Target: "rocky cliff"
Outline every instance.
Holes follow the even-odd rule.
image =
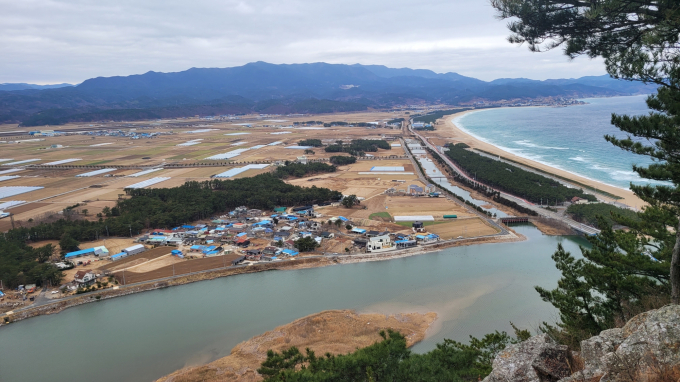
[[[646,312],[633,318],[623,327],[603,331],[598,336],[582,341],[580,353],[570,351],[567,347],[556,343],[546,334],[533,337],[521,343],[509,346],[494,359],[492,372],[483,382],[631,382],[635,381],[650,382],[680,381],[680,305],[670,305],[659,309]]]

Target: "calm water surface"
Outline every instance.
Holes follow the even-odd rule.
[[[559,276],[550,257],[560,241],[574,254],[580,253],[577,246],[587,244],[582,238],[544,236],[532,226],[522,226],[515,229],[530,239],[525,242],[457,247],[430,254],[395,260],[289,271],[274,271],[229,277],[128,296],[72,308],[55,315],[38,317],[0,328],[0,382],[77,381],[91,378],[101,382],[136,381],[151,381],[185,366],[208,362],[227,355],[236,344],[298,318],[327,309],[354,309],[364,312],[436,311],[440,316],[427,339],[414,348],[419,352],[428,351],[445,338],[466,341],[469,335],[479,336],[495,330],[510,331],[509,322],[534,330],[542,321],[555,321],[555,309],[543,302],[532,288],[536,285],[554,287]]]

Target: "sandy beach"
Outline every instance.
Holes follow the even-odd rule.
[[[619,202],[638,209],[645,203],[635,195],[632,191],[619,188],[576,175],[566,171],[554,168],[544,164],[515,155],[488,143],[482,141],[465,132],[455,125],[454,119],[475,110],[470,110],[445,117],[444,126],[439,125],[437,131],[442,138],[449,138],[456,142],[463,142],[474,148],[490,153],[501,156],[512,161],[552,174],[568,179],[574,182],[583,184],[620,197]]]

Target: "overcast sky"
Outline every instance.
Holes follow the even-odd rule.
[[[451,71],[485,80],[508,77],[525,77],[534,79],[563,78],[605,74],[602,61],[583,58],[570,61],[559,51],[538,54],[529,52],[525,46],[510,45],[507,41],[506,22],[497,20],[487,0],[197,0],[0,0],[0,83],[21,82],[45,84],[66,82],[77,83],[91,77],[136,74],[152,71],[168,72],[185,70],[192,67],[231,67],[255,61],[278,63],[305,63],[312,62],[380,64],[392,67],[426,68],[439,72]]]

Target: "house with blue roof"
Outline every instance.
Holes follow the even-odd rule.
[[[129,255],[125,252],[121,252],[116,254],[115,254],[110,257],[110,258],[112,261],[116,261],[128,256]]]
[[[398,240],[394,242],[396,246],[398,249],[409,248],[417,246],[417,241],[415,240]]]
[[[103,246],[100,246],[81,250],[68,253],[65,256],[66,259],[78,257],[88,255],[101,256],[105,256],[109,254],[109,252],[107,248]]]
[[[416,241],[423,244],[428,243],[435,242],[440,240],[440,238],[438,235],[430,233],[431,234],[423,235],[416,235]]]
[[[274,235],[274,241],[283,241],[287,240],[290,236],[290,232],[288,231],[281,231],[279,232],[275,232]]]

